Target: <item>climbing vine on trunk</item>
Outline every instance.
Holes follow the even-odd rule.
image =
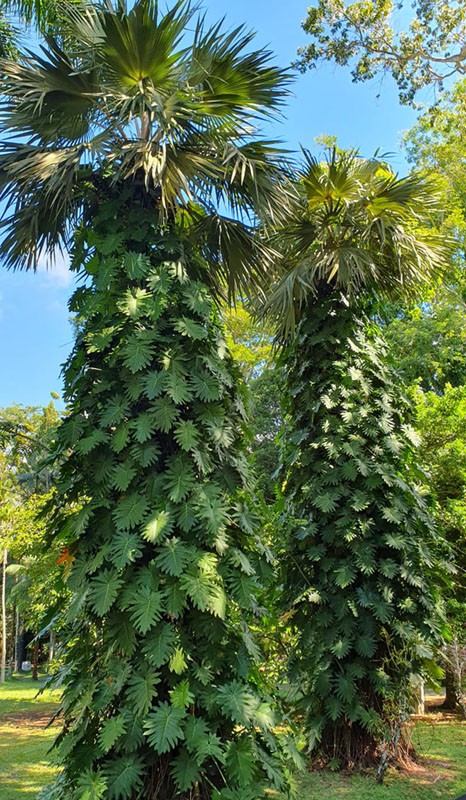
[[[286,407],[288,426],[283,438],[283,472],[291,529],[283,560],[286,605],[295,629],[297,648],[291,659],[291,670],[302,689],[300,705],[306,716],[309,742],[315,756],[340,767],[369,764],[395,757],[394,748],[399,739],[399,727],[409,710],[410,674],[421,670],[438,632],[437,601],[432,580],[439,552],[426,501],[416,490],[416,471],[413,454],[417,434],[407,423],[409,409],[387,360],[386,351],[376,327],[361,310],[328,291],[306,306],[293,341],[282,354],[282,361],[287,373]]]
[[[127,800],[159,798],[212,798],[216,800],[256,800],[269,788],[286,789],[280,742],[273,731],[275,716],[258,669],[260,654],[248,625],[269,556],[259,537],[250,501],[250,483],[244,445],[245,398],[238,370],[228,353],[213,302],[199,277],[206,265],[172,222],[157,228],[156,213],[131,185],[122,191],[105,194],[91,225],[84,223],[75,238],[74,265],[83,279],[69,306],[77,316],[78,336],[64,371],[69,413],[60,430],[61,451],[66,451],[59,484],[59,503],[82,505],[62,523],[60,507],[56,515],[57,532],[68,540],[68,582],[74,597],[66,613],[70,633],[63,649],[65,664],[62,671],[64,727],[57,744],[65,762],[64,771],[45,796],[51,798]]]

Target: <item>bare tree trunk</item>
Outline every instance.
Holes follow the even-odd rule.
[[[49,651],[48,666],[48,670],[49,672],[54,657],[55,645],[55,639],[53,630],[50,630],[49,643]]]
[[[20,646],[21,626],[21,622],[19,609],[20,608],[16,607],[15,618],[15,624],[14,657],[14,668],[15,672],[19,672],[21,668],[20,659]]]
[[[6,605],[6,575],[8,554],[6,548],[4,548],[3,553],[2,584],[2,599],[1,603],[2,607],[2,647],[0,673],[0,683],[5,683],[6,673],[7,640],[7,628]]]
[[[39,644],[36,640],[33,645],[32,658],[32,680],[37,681],[38,679],[38,666]]]
[[[446,693],[445,700],[441,707],[445,710],[457,711],[462,710],[464,714],[464,702],[462,688],[462,679],[463,665],[460,656],[458,641],[454,638],[448,645],[446,649],[445,678],[445,687]]]

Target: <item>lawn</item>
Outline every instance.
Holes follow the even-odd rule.
[[[372,776],[353,775],[348,776],[324,772],[307,774],[302,780],[301,800],[439,800],[453,800],[466,791],[466,722],[449,716],[433,713],[416,721],[412,731],[413,742],[422,758],[422,764],[410,773],[390,772],[383,786],[376,786]],[[44,727],[57,705],[57,696],[47,691],[36,698],[38,685],[27,678],[11,678],[0,690],[0,800],[33,800],[38,792],[54,775],[56,769],[51,765],[47,752],[57,729]]]
[[[40,684],[24,677],[15,677],[0,687],[0,800],[33,800],[41,788],[54,777],[56,770],[50,763],[50,757],[46,754],[58,730],[45,727],[57,706],[57,697],[47,691],[36,697]]]

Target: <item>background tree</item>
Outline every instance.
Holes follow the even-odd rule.
[[[311,36],[311,43],[300,49],[298,64],[302,70],[316,66],[321,60],[329,60],[341,65],[352,64],[352,76],[355,81],[364,81],[372,78],[380,72],[389,72],[398,85],[401,103],[413,103],[418,91],[426,86],[433,85],[442,91],[447,78],[464,76],[466,69],[466,10],[461,0],[418,0],[411,4],[389,0],[373,0],[348,3],[343,0],[318,0],[317,4],[308,8],[303,28]]]
[[[267,503],[273,503],[276,498],[276,474],[279,464],[279,447],[277,439],[282,425],[281,408],[282,378],[281,371],[274,362],[273,353],[273,326],[263,319],[258,319],[253,310],[249,310],[244,303],[238,302],[235,307],[222,309],[222,313],[229,349],[242,371],[250,392],[249,415],[249,425],[251,433],[250,445],[257,485]]]
[[[274,217],[283,206],[278,149],[252,133],[254,121],[278,111],[289,77],[270,63],[270,53],[251,49],[252,36],[241,28],[225,33],[221,25],[209,28],[182,2],[162,16],[155,2],[141,2],[130,9],[81,7],[69,14],[70,40],[62,46],[50,37],[45,55],[1,64],[5,79],[4,122],[11,136],[0,163],[3,194],[11,203],[2,250],[7,267],[34,267],[38,252],[50,253],[58,243],[73,242],[73,267],[83,279],[69,306],[78,318],[76,345],[65,368],[65,396],[71,410],[59,433],[59,453],[67,456],[60,470],[55,534],[65,539],[71,564],[69,584],[74,596],[66,616],[70,627],[62,676],[64,728],[59,740],[65,769],[46,797],[127,799],[136,797],[260,798],[269,787],[285,789],[273,712],[263,691],[258,652],[248,626],[268,552],[256,533],[243,440],[244,401],[239,375],[226,346],[213,301],[244,294],[250,284],[258,286],[271,255],[253,234],[258,215],[267,210]],[[63,518],[61,504],[75,505],[75,513]]]
[[[390,370],[381,333],[372,320],[381,297],[396,298],[412,292],[445,264],[447,253],[441,237],[427,227],[429,209],[436,210],[441,197],[433,185],[413,176],[401,180],[383,164],[333,152],[326,164],[319,164],[305,151],[305,162],[299,177],[300,200],[283,231],[285,272],[268,305],[280,322],[283,345],[281,360],[286,377],[286,429],[283,442],[283,477],[291,528],[283,556],[284,599],[295,630],[297,649],[291,660],[292,674],[302,688],[301,705],[313,754],[343,768],[379,762],[379,778],[394,755],[403,717],[408,712],[409,674],[420,670],[436,632],[436,592],[433,586],[436,540],[427,505],[415,487],[419,480],[412,451],[417,437],[409,423],[409,408],[400,390],[398,377]]]
[[[397,312],[383,331],[394,363],[398,373],[406,386],[417,384],[425,390],[443,394],[447,385],[459,387],[466,383],[466,308],[463,300],[456,290],[441,288],[430,294],[430,298],[415,306],[398,306]]]
[[[457,569],[450,591],[445,593],[447,615],[452,628],[452,636],[446,648],[446,660],[442,665],[446,675],[446,695],[444,707],[452,711],[464,706],[464,654],[466,623],[464,608],[465,597],[466,539],[466,385],[454,387],[446,384],[441,395],[433,391],[425,392],[418,388],[414,393],[416,408],[416,425],[421,438],[422,465],[426,472],[429,490],[436,502],[435,513],[436,523],[452,549]]]
[[[60,417],[54,403],[44,408],[15,405],[0,410],[0,451],[3,461],[3,505],[5,518],[0,535],[1,546],[8,555],[8,563],[5,573],[8,636],[5,644],[9,654],[9,664],[19,668],[26,657],[27,640],[33,638],[43,627],[45,618],[57,606],[57,594],[63,593],[60,571],[56,563],[59,553],[59,546],[49,547],[45,539],[46,520],[38,518],[53,484],[53,474],[50,462],[50,452],[54,442]]]

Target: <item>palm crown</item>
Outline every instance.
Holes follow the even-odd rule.
[[[297,176],[297,194],[275,236],[279,240],[282,254],[281,276],[267,304],[268,310],[279,320],[282,333],[289,334],[307,303],[334,290],[353,302],[376,295],[394,299],[415,294],[421,285],[439,275],[444,268],[450,251],[450,243],[435,231],[431,220],[442,211],[442,193],[434,181],[415,175],[400,179],[383,161],[362,159],[354,152],[332,152],[326,162],[319,162],[305,149],[304,164]]]
[[[129,11],[123,1],[116,6],[83,4],[66,8],[61,40],[49,36],[42,54],[30,54],[17,61],[2,60],[4,102],[0,113],[5,142],[0,160],[0,192],[12,210],[3,222],[5,234],[0,251],[7,266],[15,268],[34,268],[39,253],[51,254],[56,246],[65,246],[82,212],[83,200],[97,173],[114,183],[130,180],[139,181],[159,212],[159,219],[172,220],[177,216],[195,235],[217,274],[210,278],[214,291],[226,285],[232,294],[262,270],[267,251],[253,236],[254,225],[264,211],[275,218],[284,202],[278,197],[277,182],[281,174],[282,154],[276,143],[259,139],[255,133],[256,120],[277,112],[287,92],[288,74],[271,64],[269,52],[248,49],[253,36],[241,28],[225,32],[221,23],[209,28],[187,2],[178,2],[164,16],[159,13],[157,0],[139,0]]]

